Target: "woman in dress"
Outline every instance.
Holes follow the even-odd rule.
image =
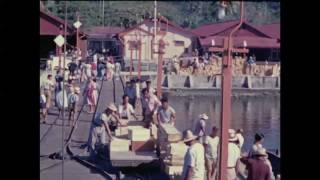
[[[58,108],[59,112],[58,118],[59,116],[60,118],[61,113],[63,110],[67,110],[68,106],[68,98],[66,89],[64,87],[63,88],[64,84],[62,84],[62,89],[57,93],[56,98],[56,104]]]
[[[84,90],[83,96],[86,97],[86,103],[89,107],[89,109],[88,113],[94,113],[95,107],[97,104],[98,93],[96,79],[94,79],[90,78],[87,84],[85,91]]]
[[[107,71],[106,74],[106,79],[109,80],[113,78],[114,71],[115,65],[114,65],[112,57],[110,57],[109,55],[108,60],[106,64]]]

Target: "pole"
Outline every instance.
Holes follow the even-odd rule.
[[[161,87],[162,73],[162,69],[163,69],[162,65],[162,61],[163,49],[164,43],[161,39],[159,42],[158,58],[158,64],[157,79],[157,96],[160,100],[161,94]]]
[[[62,48],[60,47],[58,47],[58,51],[59,61],[59,68],[61,68],[62,63],[61,62],[61,58]],[[63,27],[61,24],[60,29],[60,35],[63,35]]]
[[[235,31],[241,27],[243,20],[243,1],[241,1],[240,8],[240,22],[230,33],[228,38],[224,38],[224,49],[223,53],[222,74],[222,103],[221,108],[222,106],[221,113],[221,132],[220,137],[221,137],[219,165],[220,169],[219,170],[219,180],[226,180],[227,178],[227,172],[228,150],[228,130],[230,126],[231,116],[231,107],[232,73],[232,69],[231,64],[232,66],[231,52],[232,46],[233,48],[232,41],[232,35]]]
[[[63,85],[62,90],[63,97],[62,105],[63,103],[62,110],[62,138],[61,142],[62,146],[62,180],[64,180],[64,148],[65,150],[64,143],[64,120],[65,110],[64,106],[65,102],[65,85]],[[67,1],[65,1],[65,15],[64,32],[64,36],[65,40],[64,47],[64,53],[63,70],[63,81],[64,83],[65,73],[65,66],[66,56],[67,48],[66,50],[67,40]]]
[[[157,31],[156,33],[157,29],[156,31],[157,27],[157,1],[155,0],[154,3],[154,38],[153,45],[152,45],[154,48],[152,49],[156,49],[155,48],[155,44],[157,41],[156,39],[157,35]]]
[[[76,28],[76,40],[77,54],[76,58],[77,56],[77,60],[80,55],[79,39],[79,28]],[[78,22],[80,18],[79,17],[79,13],[77,13],[77,20]]]
[[[139,55],[138,70],[138,77],[140,81],[141,79],[141,54],[142,46],[141,41],[138,41],[139,45],[138,43],[139,49]]]
[[[102,2],[102,24],[104,28],[104,0]]]
[[[130,53],[130,79],[132,78],[132,74],[133,62],[133,58],[132,60],[133,56],[132,58],[133,54],[133,50],[131,46]]]

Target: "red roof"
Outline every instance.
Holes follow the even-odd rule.
[[[277,39],[266,38],[262,37],[233,37],[233,43],[235,47],[243,47],[243,42],[246,41],[247,43],[247,47],[250,48],[280,48],[280,43],[278,43]],[[223,45],[223,38],[226,36],[208,36],[210,37],[200,39],[200,44],[203,46],[211,46],[212,39],[214,39],[215,45],[216,46],[222,47]]]
[[[58,17],[53,15],[50,13],[45,11],[44,9],[40,8],[40,35],[52,35],[56,36],[60,34],[60,25],[64,25],[64,20]],[[76,29],[72,26],[68,24],[67,27],[67,36],[76,32]],[[85,35],[87,34],[83,33],[80,29],[80,35]]]
[[[236,25],[240,21],[229,21],[225,22],[212,24],[209,24],[198,27],[192,30],[191,31],[201,37],[205,37],[216,34],[227,29],[232,27]]]
[[[280,23],[274,23],[270,24],[266,24],[258,26],[260,29],[269,35],[274,38],[280,39]]]
[[[245,21],[244,21],[240,29],[239,29],[233,34],[234,42],[235,46],[242,46],[244,39],[247,43],[247,47],[252,48],[280,48],[280,44],[277,37],[275,30],[277,26],[273,25],[274,26],[258,26]],[[231,21],[213,24],[205,25],[192,30],[195,33],[199,36],[201,46],[211,46],[211,40],[214,39],[216,46],[222,46],[222,37],[227,37],[235,26],[239,23],[239,19],[235,21]],[[280,32],[280,26],[278,26],[279,29],[278,32]]]
[[[157,23],[158,27],[160,25],[162,27],[166,27],[167,23],[168,25],[168,27],[172,28],[184,34],[186,34],[192,36],[198,36],[192,32],[177,25],[163,17],[158,18],[159,22]],[[145,19],[145,20],[138,24],[130,28],[126,29],[120,33],[119,32],[120,36],[121,36],[135,29],[141,25],[144,24],[154,24],[153,19]]]
[[[114,36],[118,34],[119,33],[125,29],[120,27],[116,27],[108,26],[110,27],[95,26],[97,27],[92,27],[84,31],[91,37],[95,37],[97,38],[99,37]]]

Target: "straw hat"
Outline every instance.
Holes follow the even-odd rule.
[[[110,103],[107,108],[113,111],[117,111],[117,108],[114,103]]]
[[[209,116],[208,118],[207,114],[204,113],[199,115],[199,119],[201,119],[208,120]]]
[[[236,131],[233,129],[229,129],[229,141],[237,141],[238,139],[238,137],[236,135]]]
[[[255,151],[254,151],[253,155],[260,156],[268,156],[268,155],[265,148],[261,147],[259,148]]]
[[[75,93],[80,93],[80,87],[75,87],[74,89]]]
[[[183,142],[188,142],[194,140],[198,138],[197,136],[193,135],[192,131],[188,130],[187,130],[184,135]]]

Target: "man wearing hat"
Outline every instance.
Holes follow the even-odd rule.
[[[98,139],[102,145],[106,145],[106,131],[109,138],[109,141],[113,141],[112,140],[111,130],[115,130],[116,128],[117,123],[120,122],[119,118],[116,114],[117,109],[115,105],[112,103],[110,103],[106,110],[104,112],[97,115],[91,125],[89,137],[88,142],[88,151],[90,152],[90,156],[93,156],[95,153],[95,145]],[[111,119],[112,117],[116,119],[117,122],[113,122]]]
[[[193,134],[191,130],[186,130],[184,136],[183,142],[189,147],[185,155],[184,159],[184,163],[182,175],[183,179],[202,180],[206,179],[205,178],[205,166],[204,153],[204,149],[203,145],[198,142],[197,141],[197,136]]]
[[[201,143],[202,143],[203,137],[204,136],[206,135],[205,128],[206,130],[206,121],[210,118],[207,116],[208,115],[204,113],[199,115],[199,119],[196,124],[195,127],[195,135],[197,135],[198,136]]]
[[[238,162],[240,158],[240,150],[238,146],[239,141],[236,135],[236,131],[233,129],[229,129],[229,137],[228,150],[227,173],[227,179],[230,180],[236,180],[238,169]]]
[[[78,87],[70,87],[70,89],[71,93],[68,95],[69,111],[69,119],[70,125],[73,124],[74,124],[75,120],[75,114],[78,110],[78,103],[80,99],[79,96],[80,92],[80,88]]]
[[[243,157],[240,160],[241,162],[245,164],[247,169],[248,169],[248,175],[247,180],[270,180],[270,179],[272,176],[270,168],[266,163],[265,160],[267,156],[266,149],[261,147],[259,147],[253,154],[253,158]]]

